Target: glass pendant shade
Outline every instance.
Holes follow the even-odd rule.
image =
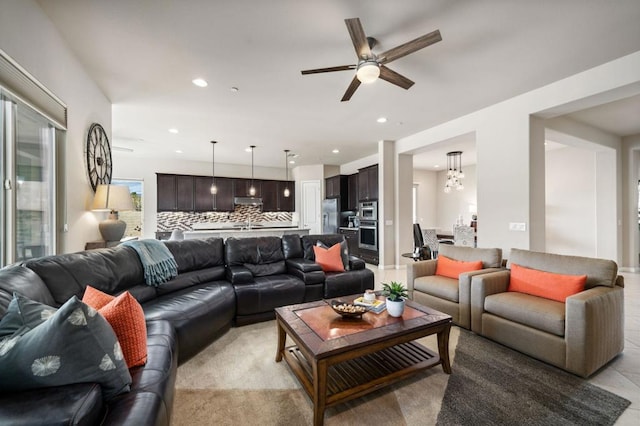
[[[357,78],[360,82],[364,84],[368,84],[373,82],[377,80],[380,74],[380,69],[378,64],[375,60],[371,59],[362,62],[358,65],[356,74]]]
[[[289,197],[290,195],[290,191],[288,187],[288,154],[290,150],[286,149],[284,150],[285,154],[285,161],[286,177],[285,182],[286,180],[285,188],[283,193],[284,197]]]
[[[215,183],[215,147],[216,141],[211,141],[212,147],[212,183],[210,188],[210,192],[213,196],[217,194],[217,187]]]
[[[445,183],[444,192],[446,193],[450,193],[452,189],[456,189],[458,191],[462,191],[464,187],[461,181],[465,176],[461,168],[461,159],[462,151],[453,151],[448,153],[447,154],[447,178]]]
[[[250,147],[251,151],[251,184],[249,190],[249,196],[253,197],[254,196],[256,195],[256,189],[254,185],[254,151],[255,145],[251,145]]]

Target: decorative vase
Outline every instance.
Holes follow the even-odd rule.
[[[403,299],[392,301],[387,298],[386,303],[386,308],[389,315],[393,317],[401,317],[404,311],[405,305],[405,300]]]

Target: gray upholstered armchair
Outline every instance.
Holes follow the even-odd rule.
[[[620,353],[624,349],[623,278],[617,274],[617,264],[610,260],[552,254],[516,249],[512,249],[509,258],[508,269],[514,264],[527,268],[560,274],[587,276],[584,290],[568,297],[564,302],[514,291],[508,291],[511,271],[507,270],[473,277],[471,287],[471,322],[473,331],[536,358],[583,377],[588,377]]]
[[[436,275],[438,259],[420,261],[407,265],[407,286],[410,298],[419,303],[451,315],[453,322],[462,327],[471,329],[471,321],[470,299],[471,291],[471,278],[476,275],[500,270],[502,262],[502,250],[497,248],[477,248],[456,246],[445,244],[440,244],[438,249],[439,255],[455,260],[468,262],[473,261],[482,261],[482,269],[476,271],[461,273],[457,279]]]

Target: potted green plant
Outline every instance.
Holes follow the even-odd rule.
[[[408,297],[407,289],[399,282],[392,281],[389,283],[382,283],[383,288],[382,295],[386,296],[386,307],[389,315],[395,317],[401,317],[404,311],[405,301]]]

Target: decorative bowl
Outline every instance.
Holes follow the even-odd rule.
[[[345,302],[337,300],[333,300],[330,305],[334,311],[340,315],[345,318],[355,318],[360,317],[370,309],[364,306],[355,305],[352,303]]]

